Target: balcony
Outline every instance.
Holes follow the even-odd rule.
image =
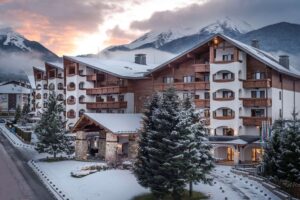
[[[67,118],[72,119],[74,119],[76,117],[74,113],[67,112]]]
[[[270,107],[272,104],[272,99],[268,98],[241,98],[242,101],[243,99],[243,106],[246,107]]]
[[[89,75],[85,76],[87,77],[87,81],[96,81],[97,79],[97,74],[92,74],[94,75]]]
[[[234,74],[232,73],[231,72],[230,76],[226,77],[219,77],[219,74],[214,74],[213,77],[213,81],[216,82],[224,83],[225,82],[230,82],[234,81]]]
[[[243,87],[246,88],[267,88],[271,87],[271,80],[269,79],[260,79],[262,80],[250,79],[252,80],[247,80],[243,81]]]
[[[127,102],[123,101],[116,102],[112,101],[113,102],[90,102],[86,103],[87,107],[87,109],[114,109],[127,108]]]
[[[113,94],[126,93],[127,91],[127,87],[115,86],[106,86],[108,87],[92,88],[86,89],[86,93],[87,95],[91,95],[108,94]]]
[[[230,101],[235,99],[235,95],[233,91],[229,90],[221,90],[223,89],[219,90],[213,93],[213,100],[218,101]]]
[[[194,101],[196,108],[205,108],[210,107],[210,103],[209,99],[194,99]]]
[[[210,72],[210,65],[208,64],[195,64],[191,65],[195,68],[195,72],[198,73],[203,73]]]
[[[67,104],[70,105],[74,105],[76,102],[75,98],[68,98],[67,100]]]
[[[222,109],[218,109],[215,111],[213,111],[213,119],[222,120],[230,120],[235,118],[235,112],[232,110],[228,108],[222,108],[224,109],[220,108]]]
[[[273,120],[269,117],[258,117],[255,116],[251,117],[241,117],[243,120],[243,125],[246,126],[261,126],[263,121],[267,121],[271,122]]]
[[[209,82],[192,82],[190,83],[179,82],[175,83],[169,83],[171,84],[164,83],[156,84],[154,87],[155,90],[162,91],[166,90],[171,87],[173,87],[177,90],[208,90],[210,89],[210,85]]]

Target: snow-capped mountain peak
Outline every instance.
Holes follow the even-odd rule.
[[[240,20],[234,20],[228,17],[225,17],[225,18],[218,20],[215,22],[206,26],[200,30],[200,33],[204,33],[204,32],[212,34],[221,33],[225,34],[229,32],[234,32],[240,34],[244,34],[254,29],[251,26],[251,25],[244,21]]]
[[[2,45],[7,46],[15,46],[19,48],[24,51],[31,51],[31,48],[25,45],[24,40],[25,42],[25,38],[21,35],[19,33],[15,32],[10,28],[2,28],[4,29],[0,29],[0,41],[3,41]]]

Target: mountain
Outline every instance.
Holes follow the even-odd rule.
[[[31,41],[27,39],[19,33],[15,32],[10,28],[3,28],[1,29],[0,30],[0,51],[7,53],[13,53],[30,54],[40,58],[43,60],[50,61],[54,61],[59,59],[59,57],[39,43],[35,41]]]
[[[251,44],[251,40],[256,39],[259,41],[260,48],[266,51],[271,52],[277,52],[279,51],[294,55],[300,55],[300,24],[294,24],[285,22],[281,22],[263,27],[259,29],[251,31],[238,37],[237,39],[247,44]]]
[[[149,47],[155,48],[173,53],[178,53],[182,51],[187,49],[195,44],[195,42],[203,40],[207,38],[216,33],[222,33],[232,37],[236,37],[249,31],[253,29],[250,24],[240,20],[234,20],[228,17],[226,17],[223,19],[215,22],[199,29],[194,27],[168,29],[164,31],[152,31],[148,33],[137,39],[129,44],[110,47],[105,50],[111,51],[115,51],[119,50],[124,51],[129,51],[135,49],[151,48]]]

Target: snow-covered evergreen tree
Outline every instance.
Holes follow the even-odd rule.
[[[18,105],[16,109],[14,120],[14,123],[18,123],[21,117],[22,111],[21,112],[21,107]]]
[[[200,121],[200,112],[197,112],[194,105],[188,97],[183,100],[181,111],[179,114],[179,122],[177,126],[181,134],[183,139],[181,143],[186,147],[184,153],[184,160],[185,166],[184,170],[185,178],[186,182],[189,183],[190,189],[190,196],[192,196],[192,187],[193,183],[197,183],[202,182],[211,184],[212,179],[209,175],[209,172],[214,168],[212,155],[210,151],[212,147],[207,138],[203,122]]]
[[[291,120],[288,120],[287,125],[282,136],[281,141],[280,158],[279,158],[277,163],[278,169],[278,177],[283,180],[286,180],[291,184],[288,186],[293,187],[295,183],[300,183],[300,121],[297,117],[297,113],[293,112]]]
[[[25,104],[22,109],[21,115],[20,117],[20,121],[22,125],[23,123],[23,125],[27,123],[29,120],[29,116],[30,108],[29,104]]]
[[[151,102],[147,107],[144,120],[145,126],[140,141],[140,146],[137,159],[135,166],[135,173],[140,184],[146,187],[149,187],[158,200],[162,198],[167,194],[171,192],[174,199],[179,199],[185,185],[185,181],[183,178],[183,170],[184,165],[183,161],[183,145],[179,144],[180,138],[180,133],[176,130],[176,126],[178,123],[179,103],[179,99],[174,89],[170,88],[163,94],[162,99],[155,95]]]
[[[264,151],[262,164],[263,168],[263,174],[268,177],[272,180],[274,181],[278,181],[278,177],[279,178],[277,173],[278,169],[277,162],[280,157],[281,153],[281,137],[284,133],[283,132],[286,125],[286,120],[280,119],[275,121],[272,127],[272,135],[268,141],[266,143],[264,147]]]
[[[37,144],[36,150],[40,153],[44,153],[45,152],[53,155],[55,159],[57,154],[64,152],[68,154],[71,154],[73,150],[71,143],[65,135],[65,122],[62,117],[62,112],[64,111],[63,106],[59,101],[58,103],[55,93],[51,93],[49,96],[47,108],[44,111],[41,118],[36,127],[35,131],[39,140]]]

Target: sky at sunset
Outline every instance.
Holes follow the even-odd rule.
[[[296,0],[225,0],[118,0],[111,0],[107,1],[97,0],[0,0],[0,27],[10,27],[23,35],[28,39],[38,41],[58,55],[66,54],[71,55],[94,53],[111,45],[124,44],[133,40],[145,33],[152,30],[164,30],[171,28],[198,26],[200,27],[220,18],[227,16],[239,18],[248,22],[255,28],[263,26],[267,24],[285,21],[296,23],[300,23],[300,1]]]

